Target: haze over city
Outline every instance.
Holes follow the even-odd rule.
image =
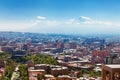
[[[120,18],[120,10],[119,0],[0,0],[0,31],[7,31],[30,32],[41,33],[45,33],[70,34],[114,34],[119,34],[120,28],[120,22],[119,24]]]

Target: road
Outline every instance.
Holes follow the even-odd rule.
[[[20,78],[19,65],[17,65],[15,69],[15,70],[12,75],[11,80],[22,80]]]

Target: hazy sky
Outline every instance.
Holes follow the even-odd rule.
[[[109,34],[116,33],[120,33],[120,0],[0,0],[0,31],[26,31],[30,32],[49,33],[65,33],[69,34],[70,33],[74,34],[93,33],[102,33],[100,34],[107,33],[111,33]]]

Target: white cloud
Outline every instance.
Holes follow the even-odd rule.
[[[37,19],[41,20],[45,20],[47,18],[42,16],[37,16]]]
[[[95,20],[91,18],[84,16],[80,16],[79,21],[80,19],[80,23],[87,25],[97,25],[110,26],[120,26],[120,24],[115,25],[117,24],[116,23],[108,21],[103,21]]]
[[[84,16],[80,16],[79,20],[80,18],[80,20],[89,21],[91,20],[91,18]]]
[[[37,16],[36,20],[33,21],[32,25],[35,26],[39,25],[44,26],[56,26],[60,24],[60,22],[55,20],[49,20],[45,18],[47,17]]]
[[[103,26],[120,26],[120,24],[114,23],[115,22],[106,21],[102,21],[96,20],[86,16],[81,16],[77,19],[73,18],[69,19],[66,21],[65,22],[61,21],[54,20],[50,20],[45,17],[41,16],[37,16],[36,20],[33,21],[32,26],[37,26],[35,25],[39,26],[37,25],[42,26],[49,26],[47,27],[52,26],[56,26],[57,27],[62,25],[65,26],[74,26],[72,27],[77,26],[83,26],[84,25],[89,26],[93,25],[91,26],[95,26],[98,27],[96,25],[100,26],[98,25]]]
[[[16,21],[8,21],[8,22],[6,21],[0,22],[0,30],[4,30],[17,31],[21,31],[28,30],[29,32],[30,28],[32,32],[34,28],[35,29],[41,32],[62,32],[60,33],[65,32],[77,32],[75,33],[80,32],[93,31],[94,33],[94,29],[97,33],[97,31],[101,31],[100,30],[105,32],[105,29],[107,32],[110,28],[111,29],[115,31],[116,29],[120,30],[120,23],[118,22],[107,21],[99,20],[92,18],[84,16],[81,16],[77,18],[72,18],[65,20],[66,19],[62,20],[55,20],[40,16],[37,16],[36,19],[35,19],[31,21],[27,20],[27,21],[24,20],[20,21],[14,20]]]

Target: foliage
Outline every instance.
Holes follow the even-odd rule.
[[[7,59],[11,57],[11,54],[4,52],[0,52],[0,60],[6,60],[4,61],[9,60]]]
[[[10,59],[11,55],[10,53],[2,52],[0,52],[0,60],[2,60],[6,61],[6,68],[5,66],[6,69],[5,76],[3,76],[0,80],[10,80],[13,72],[16,65],[14,61]]]
[[[95,72],[95,76],[101,76],[101,72],[97,71],[99,72]]]
[[[83,69],[82,72],[84,74],[89,74],[89,71],[85,69]]]
[[[53,56],[46,55],[40,54],[30,54],[27,56],[22,57],[14,59],[9,59],[11,58],[11,54],[3,52],[1,53],[0,54],[0,60],[5,60],[6,62],[6,68],[5,77],[4,75],[2,79],[0,79],[1,80],[10,80],[13,72],[16,66],[16,63],[20,63],[22,65],[19,66],[20,72],[21,80],[28,80],[27,65],[24,64],[28,62],[26,61],[32,60],[37,64],[51,64],[56,65],[57,63],[57,62],[53,57]],[[40,74],[39,78],[40,76],[42,77],[44,76],[42,76]]]
[[[37,76],[38,80],[40,80],[45,79],[45,76],[43,75],[38,74]]]
[[[27,56],[22,58],[24,62],[28,62],[26,61],[32,60],[37,64],[51,64],[56,65],[57,64],[57,60],[55,60],[52,56],[40,54],[35,55],[37,54],[31,54]]]
[[[90,73],[89,73],[91,77],[95,76],[95,72],[94,71],[90,71]]]
[[[20,76],[21,76],[21,80],[28,80],[28,76],[27,69],[27,65],[22,64],[22,65],[19,66]]]
[[[101,72],[97,71],[98,72],[94,71],[91,71],[89,72],[90,76],[94,77],[95,76],[101,76]]]
[[[89,70],[89,71],[85,69],[83,69],[82,72],[83,73],[78,76],[81,77],[84,75],[82,74],[88,74],[92,77],[99,76],[101,76],[101,72],[96,72],[92,70]]]
[[[5,77],[5,80],[10,80],[11,77],[14,70],[16,66],[15,62],[13,60],[9,59],[8,61],[7,59],[6,66],[6,71],[4,79]]]

